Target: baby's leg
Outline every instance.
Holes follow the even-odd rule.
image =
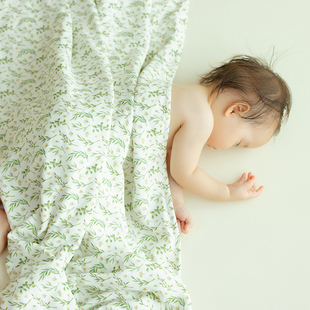
[[[2,252],[5,247],[7,243],[7,234],[11,231],[10,226],[5,212],[4,209],[0,209],[0,253]]]

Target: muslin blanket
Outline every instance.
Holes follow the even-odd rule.
[[[0,194],[12,228],[9,237],[7,271],[11,282],[1,291],[2,309],[190,309],[190,299],[180,277],[180,238],[172,205],[165,161],[169,125],[171,84],[179,62],[187,16],[187,0],[108,0],[104,1],[86,0],[5,0],[0,2]]]

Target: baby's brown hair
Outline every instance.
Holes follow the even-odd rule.
[[[212,86],[211,94],[216,93],[218,94],[224,90],[229,88],[239,91],[243,101],[247,102],[250,106],[249,112],[245,115],[238,115],[242,118],[256,124],[264,124],[267,120],[271,121],[276,120],[278,124],[274,134],[279,133],[282,122],[287,120],[291,109],[291,96],[290,91],[285,81],[269,67],[269,65],[260,59],[242,55],[240,56],[234,56],[231,60],[203,75],[200,80],[200,85]]]

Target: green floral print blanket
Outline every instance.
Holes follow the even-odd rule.
[[[165,162],[167,137],[169,128],[171,85],[180,58],[187,17],[187,0],[3,0],[0,4],[0,193],[12,230],[8,237],[8,254],[6,267],[11,282],[1,291],[2,309],[190,309],[190,299],[180,277],[180,239],[173,209]]]

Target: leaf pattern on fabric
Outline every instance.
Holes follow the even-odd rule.
[[[0,116],[0,194],[12,228],[9,238],[9,253],[6,264],[11,282],[1,291],[2,309],[190,309],[190,299],[180,277],[180,240],[171,199],[165,161],[170,118],[171,84],[178,65],[182,48],[187,15],[188,0],[123,0],[94,1],[90,0],[19,0],[13,1],[5,0],[0,3]]]

